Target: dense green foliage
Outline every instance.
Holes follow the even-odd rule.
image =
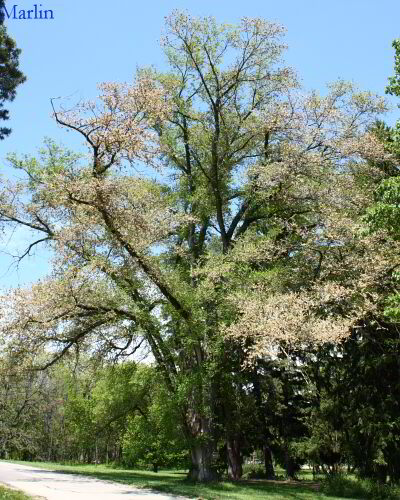
[[[187,453],[182,435],[177,426],[176,408],[170,400],[156,371],[151,366],[128,364],[109,366],[96,369],[89,364],[82,366],[71,374],[68,366],[59,366],[44,374],[31,374],[27,380],[10,376],[4,379],[1,389],[2,410],[0,418],[1,433],[0,448],[2,457],[14,458],[92,462],[113,462],[129,465],[151,465],[154,469],[177,464],[187,465]]]

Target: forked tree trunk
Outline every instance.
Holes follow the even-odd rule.
[[[237,439],[227,439],[227,450],[228,472],[228,477],[233,480],[239,480],[243,474],[242,463],[242,459],[239,440]]]
[[[213,453],[215,450],[215,444],[212,429],[212,420],[207,413],[207,408],[211,414],[213,406],[212,395],[212,388],[209,380],[206,377],[201,379],[200,383],[193,390],[192,397],[189,397],[185,411],[185,431],[191,444],[191,458],[192,464],[188,476],[191,480],[202,482],[214,481],[218,479],[218,475],[213,458]],[[206,358],[202,346],[199,344],[195,346],[195,353],[198,366],[204,363]]]
[[[217,472],[213,462],[213,457],[214,445],[211,427],[210,419],[200,415],[197,411],[192,409],[188,411],[185,428],[188,436],[191,442],[191,467],[187,478],[192,480],[202,482],[214,481],[218,479]]]
[[[204,443],[199,443],[193,446],[191,452],[191,457],[192,463],[191,468],[189,472],[189,478],[194,481],[205,482],[214,481],[218,479],[217,474],[212,462],[212,450],[210,446]]]

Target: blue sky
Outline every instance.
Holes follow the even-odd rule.
[[[5,159],[8,152],[35,153],[46,135],[72,148],[80,149],[80,139],[58,128],[51,118],[50,97],[71,96],[78,99],[96,96],[96,83],[104,81],[131,81],[137,66],[153,64],[161,69],[165,63],[159,41],[165,18],[174,8],[187,9],[192,15],[212,15],[222,22],[236,23],[242,17],[261,17],[282,23],[287,29],[286,43],[289,47],[284,60],[296,69],[305,89],[323,89],[326,83],[341,78],[358,83],[361,88],[383,94],[388,78],[392,73],[394,52],[391,46],[392,39],[400,37],[400,1],[393,0],[338,0],[334,2],[311,0],[270,1],[266,0],[204,0],[197,2],[162,0],[147,1],[123,0],[106,1],[94,0],[36,0],[39,9],[53,9],[55,20],[7,20],[8,30],[22,50],[21,67],[27,77],[27,82],[19,88],[16,100],[10,106],[12,135],[0,143],[1,173],[9,174]],[[36,279],[47,270],[47,254],[40,253],[22,264],[19,269],[8,269],[11,259],[0,252],[0,288],[23,284]],[[35,1],[22,0],[18,3],[8,0],[6,4],[9,10],[17,3],[19,9],[32,9]],[[7,247],[11,249],[24,240],[25,234],[14,234]],[[400,114],[396,108],[386,119],[392,124]]]

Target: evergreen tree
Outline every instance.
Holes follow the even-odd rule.
[[[0,120],[5,121],[9,119],[9,110],[4,108],[5,101],[13,101],[16,95],[16,90],[18,86],[27,79],[19,69],[19,58],[21,51],[17,46],[15,42],[8,34],[4,22],[4,14],[5,0],[0,0]],[[10,134],[11,130],[9,127],[0,127],[0,141]]]

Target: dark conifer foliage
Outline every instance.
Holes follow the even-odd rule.
[[[19,68],[19,63],[20,49],[18,49],[16,43],[8,34],[4,22],[5,13],[4,12],[5,0],[0,0],[0,120],[5,121],[9,119],[9,110],[4,107],[6,101],[13,101],[16,95],[16,90],[18,86],[26,80],[26,78]],[[0,141],[10,134],[11,130],[9,127],[0,127]]]

